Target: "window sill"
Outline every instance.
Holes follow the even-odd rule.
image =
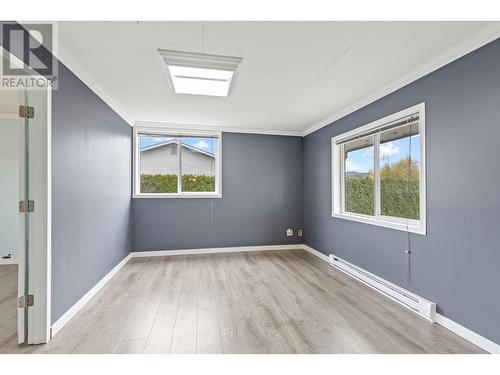
[[[195,199],[203,198],[210,198],[210,199],[214,198],[219,199],[217,198],[222,198],[222,194],[218,193],[203,194],[197,193],[190,194],[188,193],[179,194],[175,193],[171,194],[165,193],[167,194],[135,194],[134,193],[133,198],[162,198],[160,199],[167,198],[182,198],[180,199],[189,198],[197,198]]]
[[[342,219],[354,221],[383,227],[402,231],[406,232],[406,231],[417,234],[426,235],[426,229],[425,222],[421,221],[410,220],[408,223],[403,219],[400,220],[382,216],[378,217],[372,217],[363,215],[359,215],[347,213],[333,213],[331,217]]]

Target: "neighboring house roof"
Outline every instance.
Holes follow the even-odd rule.
[[[171,144],[177,144],[177,141],[173,139],[163,142],[159,143],[141,148],[141,152],[159,148],[170,145]],[[206,155],[210,157],[215,158],[215,155],[211,153],[206,151],[187,144],[181,143],[182,147]]]

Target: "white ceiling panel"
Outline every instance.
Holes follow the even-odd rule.
[[[68,62],[69,68],[82,77],[91,77],[96,92],[102,91],[116,106],[126,112],[131,121],[204,125],[255,130],[300,133],[322,120],[342,111],[423,66],[427,66],[439,56],[455,50],[466,41],[498,25],[487,22],[62,22],[58,28],[62,62]],[[242,61],[235,75],[227,98],[174,94],[157,49],[165,49],[243,57]]]

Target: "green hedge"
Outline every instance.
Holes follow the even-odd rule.
[[[215,176],[199,175],[182,175],[182,191],[189,192],[215,192]]]
[[[177,183],[178,179],[177,175],[161,175],[141,174],[141,193],[177,193]],[[215,191],[215,176],[197,175],[187,174],[189,175],[182,175],[182,191],[187,192],[211,192]]]
[[[157,175],[141,174],[141,193],[177,193],[177,175]]]
[[[387,216],[400,217],[414,219],[419,219],[419,182],[414,180],[409,182],[404,180],[381,180],[381,214]],[[374,182],[372,178],[368,177],[362,178],[346,177],[346,189],[345,193],[346,203],[346,211],[356,213],[370,215],[374,215]]]
[[[346,185],[345,190],[345,210],[348,212],[370,215],[374,215],[374,182],[372,178],[367,177],[363,178],[347,177],[345,181]]]
[[[419,181],[414,181],[390,180],[386,181],[382,180],[381,183],[381,214],[386,216],[401,217],[418,220],[419,218]]]

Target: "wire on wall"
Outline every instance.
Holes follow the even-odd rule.
[[[405,251],[405,255],[406,269],[405,268],[406,282],[411,284],[411,235],[409,229],[409,219],[406,220],[406,225],[407,243]],[[413,134],[412,130],[413,124],[410,125],[409,144],[408,166],[407,173],[407,201],[411,200],[411,191],[410,187],[411,181],[412,156],[412,134]]]
[[[214,214],[213,203],[213,199],[210,199],[210,220],[213,225],[214,223]]]

